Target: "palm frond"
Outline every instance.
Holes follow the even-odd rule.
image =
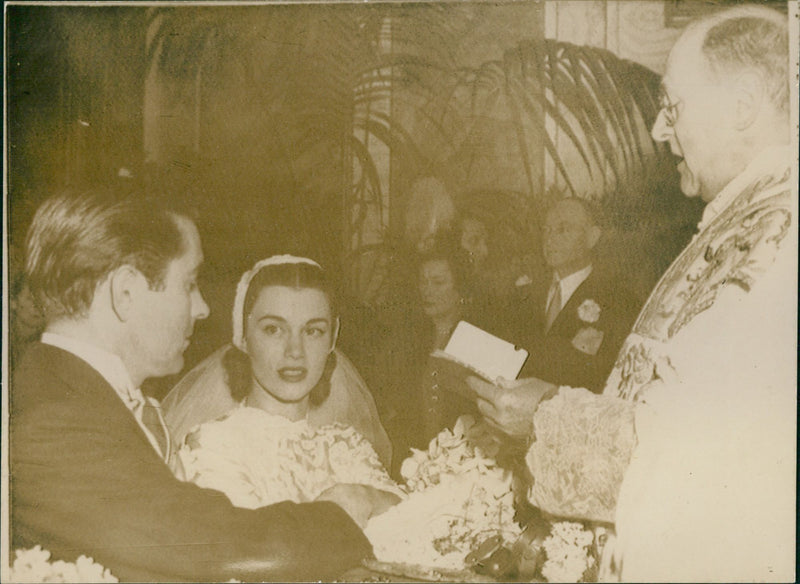
[[[229,7],[222,11],[209,6],[187,12],[175,7],[148,8],[147,61],[164,78],[188,85],[202,72],[202,99],[208,100],[213,126],[206,131],[212,142],[224,142],[230,158],[237,156],[236,143],[255,155],[275,157],[274,167],[287,164],[297,185],[317,151],[342,157],[340,161],[324,161],[337,185],[342,185],[347,227],[356,238],[366,219],[364,204],[381,204],[388,174],[393,190],[427,168],[448,176],[455,192],[493,181],[501,188],[524,191],[528,203],[535,206],[547,188],[548,171],[573,194],[611,199],[626,191],[625,184],[646,172],[651,160],[665,155],[665,149],[649,140],[647,129],[655,118],[658,76],[645,68],[619,59],[608,51],[551,40],[528,40],[508,49],[502,57],[465,66],[458,56],[489,4],[425,3],[413,6],[389,4],[313,6]],[[245,108],[254,120],[250,124],[226,125],[217,109],[233,105]],[[392,170],[380,168],[372,155],[375,141],[390,151]],[[227,96],[224,89],[212,86],[215,78],[234,79],[236,95]]]

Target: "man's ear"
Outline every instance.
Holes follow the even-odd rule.
[[[148,287],[146,279],[142,273],[131,265],[123,265],[112,271],[109,278],[111,301],[112,309],[120,321],[126,322],[131,316],[137,299],[141,296],[143,289]]]
[[[589,249],[593,249],[598,242],[602,234],[602,230],[598,226],[594,225],[589,228],[587,242]]]
[[[755,71],[749,70],[742,73],[737,77],[733,86],[733,96],[735,100],[734,123],[734,127],[738,130],[743,130],[751,126],[755,121],[760,113],[764,97],[764,80],[762,75]]]

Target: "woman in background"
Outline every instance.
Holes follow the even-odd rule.
[[[410,448],[426,449],[429,441],[445,427],[452,427],[459,415],[467,414],[478,415],[474,402],[459,394],[458,389],[440,375],[430,357],[431,352],[445,347],[459,320],[471,321],[469,275],[470,267],[463,251],[451,239],[440,239],[429,251],[419,256],[416,265],[417,307],[403,322],[397,323],[387,346],[375,355],[383,374],[382,381],[376,385],[376,393],[384,422],[391,438],[395,455],[394,474],[398,471],[399,465],[410,453]]]
[[[434,250],[422,257],[419,266],[419,292],[423,311],[428,320],[429,337],[425,338],[428,353],[444,349],[459,321],[464,320],[475,322],[475,316],[471,310],[471,293],[468,268],[462,254],[445,246]],[[478,415],[478,411],[473,401],[465,396],[466,384],[458,385],[459,380],[444,378],[437,369],[434,362],[427,360],[422,385],[423,419],[425,423],[424,440],[428,441],[446,427],[451,428],[459,416],[466,414]]]

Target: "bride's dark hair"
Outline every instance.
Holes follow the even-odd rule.
[[[244,298],[242,319],[244,324],[262,288],[270,286],[282,286],[299,289],[311,288],[322,291],[328,300],[332,317],[336,318],[337,314],[332,287],[328,281],[323,270],[314,265],[306,263],[283,263],[262,267],[251,280]],[[222,360],[231,394],[236,401],[241,401],[251,392],[253,373],[250,356],[233,345],[224,355]],[[318,406],[330,395],[330,379],[336,364],[336,353],[332,351],[329,355],[320,379],[308,395],[311,406]]]

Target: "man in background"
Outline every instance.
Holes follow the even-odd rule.
[[[601,231],[590,204],[579,198],[564,198],[553,204],[546,213],[543,231],[543,256],[552,273],[547,285],[534,289],[515,307],[517,332],[512,341],[530,352],[520,376],[540,378],[556,384],[583,387],[599,393],[602,389],[623,341],[629,332],[639,307],[624,285],[600,266],[595,265],[593,253],[601,236]]]

